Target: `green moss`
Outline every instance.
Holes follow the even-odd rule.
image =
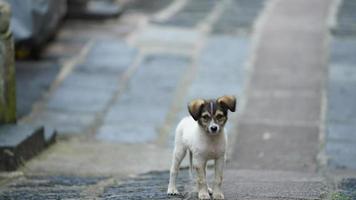
[[[331,194],[331,200],[351,200],[351,197],[348,196],[340,192],[335,192]]]

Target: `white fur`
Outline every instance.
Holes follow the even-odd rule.
[[[191,152],[193,157],[193,165],[197,172],[197,182],[199,199],[210,199],[206,178],[206,164],[208,160],[215,160],[215,176],[213,189],[212,191],[214,199],[224,199],[221,189],[221,185],[223,176],[223,169],[225,162],[225,154],[227,141],[226,132],[224,128],[221,129],[219,133],[214,133],[214,134],[205,132],[192,117],[189,116],[182,119],[176,128],[175,139],[175,146],[173,156],[172,166],[170,172],[170,179],[167,192],[169,195],[179,194],[176,188],[176,177],[178,173],[179,166],[187,151]]]

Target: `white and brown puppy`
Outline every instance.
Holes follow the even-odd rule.
[[[228,110],[234,112],[236,105],[236,98],[233,96],[223,96],[214,100],[197,99],[189,103],[188,109],[191,116],[186,117],[181,120],[176,129],[175,138],[175,145],[172,164],[170,171],[170,178],[167,193],[170,195],[180,194],[176,188],[176,179],[181,161],[182,161],[187,151],[189,151],[190,161],[190,170],[193,165],[197,172],[197,182],[199,199],[210,199],[209,191],[206,179],[206,165],[208,160],[215,160],[215,177],[212,192],[213,199],[225,199],[221,189],[221,186],[223,178],[223,170],[225,162],[225,155],[227,139],[224,126],[228,118]]]

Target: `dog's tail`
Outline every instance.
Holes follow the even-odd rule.
[[[190,177],[192,181],[193,179],[193,158],[192,151],[189,150],[189,167]]]

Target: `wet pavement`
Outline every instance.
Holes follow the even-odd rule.
[[[41,124],[58,129],[59,141],[45,152],[28,162],[13,176],[0,174],[0,199],[167,199],[166,193],[175,126],[182,117],[188,115],[185,104],[192,99],[203,97],[209,98],[229,94],[236,95],[238,99],[237,114],[232,115],[228,124],[230,143],[224,189],[227,199],[326,199],[331,188],[321,173],[323,166],[317,159],[319,153],[323,151],[320,136],[323,81],[328,71],[329,75],[327,93],[325,153],[329,158],[328,167],[340,169],[353,169],[355,152],[352,133],[354,126],[352,107],[346,109],[345,104],[353,105],[354,94],[353,89],[353,32],[342,25],[353,13],[345,14],[350,3],[346,0],[340,8],[338,21],[330,47],[331,51],[329,69],[326,71],[324,40],[328,31],[323,25],[327,18],[330,1],[313,0],[310,6],[309,1],[277,0],[199,0],[175,1],[156,0],[147,6],[145,1],[132,1],[126,6],[130,9],[118,19],[103,21],[83,22],[79,20],[66,21],[57,38],[44,53],[43,61],[18,63],[24,65],[33,66],[19,73],[20,103],[23,117],[19,123],[36,125]],[[168,199],[196,199],[196,194],[192,193],[188,171],[184,169],[179,175],[178,186],[183,195]],[[354,179],[348,178],[336,183],[335,187],[344,194],[353,197]],[[34,67],[35,81],[28,86],[31,78],[25,76]],[[319,26],[310,27],[304,22],[304,18]],[[26,90],[32,87],[37,91],[30,94]],[[309,13],[311,7],[316,5],[318,9]],[[292,41],[298,41],[292,48]]]

